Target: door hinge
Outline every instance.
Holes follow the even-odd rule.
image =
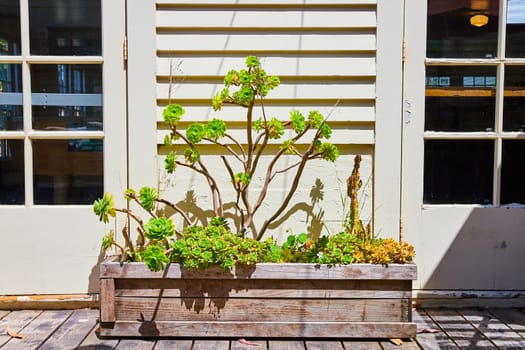
[[[123,40],[123,60],[125,68],[127,67],[128,57],[128,43],[127,36],[125,36]]]

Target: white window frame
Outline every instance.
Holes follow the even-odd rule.
[[[507,8],[508,0],[499,0],[499,19],[498,37],[497,58],[486,59],[474,58],[461,59],[453,58],[425,58],[425,66],[475,66],[496,67],[496,90],[495,103],[496,107],[495,116],[495,128],[493,132],[446,132],[424,131],[423,136],[425,141],[428,140],[486,140],[494,142],[493,189],[493,195],[492,204],[466,204],[467,206],[486,207],[501,207],[501,177],[502,155],[502,146],[503,140],[520,139],[525,141],[525,132],[509,132],[503,131],[503,119],[505,66],[510,65],[520,65],[525,66],[525,59],[505,58],[506,44]],[[448,204],[423,204],[424,207],[455,205],[452,203]]]

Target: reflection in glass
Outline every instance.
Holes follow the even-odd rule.
[[[23,112],[22,83],[21,64],[0,64],[0,130],[23,130]]]
[[[505,95],[504,100],[503,127],[504,131],[508,131],[525,132],[525,67],[521,66],[505,66]]]
[[[102,130],[102,65],[97,65],[58,64],[58,65],[31,65],[32,85],[32,103],[33,129],[38,130]]]
[[[504,204],[515,204],[513,203],[525,204],[525,140],[504,140],[503,143],[502,166],[501,191],[501,203]]]
[[[0,56],[5,55],[21,55],[20,17],[20,7],[19,0],[0,0]]]
[[[77,56],[96,55],[101,55],[101,0],[29,0],[30,50],[32,55],[73,55]]]
[[[457,67],[445,66],[432,66],[427,68],[425,110],[425,131],[494,131],[495,119],[495,111],[496,67],[466,66]]]
[[[499,0],[428,0],[427,35],[427,57],[436,58],[492,58],[497,56],[497,43]]]
[[[91,204],[103,194],[103,141],[99,139],[73,139],[69,140],[34,140],[33,145],[33,160],[34,200],[35,204]]]
[[[24,140],[12,140],[0,139],[0,204],[24,204],[25,199],[24,182]]]
[[[506,57],[515,58],[525,58],[525,0],[508,0],[507,7],[506,41]]]
[[[424,175],[424,203],[429,204],[492,204],[492,199],[494,145],[493,141],[481,140],[425,140]]]

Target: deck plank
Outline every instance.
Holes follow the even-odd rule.
[[[4,318],[5,316],[9,314],[9,311],[5,310],[0,310],[0,319]]]
[[[30,322],[42,312],[40,311],[31,310],[29,311],[22,310],[18,311],[13,311],[4,316],[0,321],[0,348],[11,340],[10,336],[6,332],[8,327],[13,331],[18,333]],[[19,341],[18,339],[13,339],[14,342]]]
[[[511,309],[505,308],[503,309],[491,309],[490,312],[502,321],[509,327],[525,339],[525,313],[521,312],[517,309]]]
[[[413,313],[413,321],[417,324],[418,334],[415,340],[423,350],[433,350],[437,349],[444,350],[456,350],[460,348],[441,330],[440,330],[438,325],[434,323],[424,310],[416,309]],[[435,333],[428,333],[424,331],[429,329],[439,329],[439,332]]]
[[[227,340],[196,340],[195,342],[194,340],[193,350],[208,350],[212,349],[217,350],[229,350],[230,342]]]
[[[497,349],[495,345],[491,342],[480,332],[461,315],[456,310],[448,309],[425,309],[429,315],[447,334],[461,349]]]
[[[112,350],[118,345],[118,340],[114,339],[101,339],[97,337],[96,332],[97,328],[94,328],[83,341],[80,345],[77,350]]]
[[[341,342],[339,341],[307,341],[305,342],[306,350],[344,350],[344,348]]]
[[[420,348],[417,344],[417,343],[410,340],[403,340],[402,344],[401,345],[397,345],[390,341],[381,341],[380,344],[383,350],[420,350]]]
[[[267,341],[263,340],[248,340],[250,344],[258,344],[256,345],[250,345],[241,343],[239,340],[232,340],[230,350],[264,350],[268,349],[268,346]]]
[[[98,310],[93,310],[84,309],[75,311],[57,331],[48,339],[45,342],[38,350],[48,350],[73,349],[77,348],[95,326],[96,324],[96,318],[98,314]]]
[[[276,340],[274,341],[269,341],[268,345],[268,349],[271,350],[305,350],[305,346],[303,341],[284,341]]]
[[[344,341],[343,344],[345,349],[350,350],[348,349],[355,350],[383,350],[378,342],[370,341]]]
[[[525,349],[525,340],[518,334],[501,321],[486,310],[466,309],[458,310],[476,329],[482,333],[496,345],[498,349]]]
[[[155,345],[155,342],[151,340],[133,339],[122,339],[124,340],[120,340],[116,348],[114,349],[119,350],[152,350]]]
[[[180,340],[170,339],[166,339],[164,340],[159,340],[157,341],[154,349],[157,350],[190,350],[192,349],[193,341],[191,340]]]
[[[68,310],[61,310],[57,311],[44,311],[30,322],[30,323],[19,332],[23,337],[22,339],[13,339],[6,344],[1,350],[21,350],[19,349],[29,350],[36,349],[43,344],[45,340],[53,334],[67,319],[71,315],[72,311]]]

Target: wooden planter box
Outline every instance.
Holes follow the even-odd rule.
[[[202,271],[186,270],[177,264],[170,264],[164,272],[152,272],[142,263],[106,262],[101,264],[100,319],[100,337],[233,337],[368,338],[410,338],[416,336],[416,327],[411,318],[411,285],[417,274],[415,264],[399,265],[394,263],[388,266],[360,264],[341,266],[332,266],[308,264],[261,264],[251,267],[239,267],[230,272],[216,267]]]

